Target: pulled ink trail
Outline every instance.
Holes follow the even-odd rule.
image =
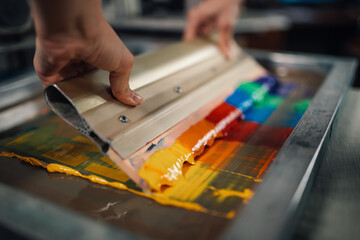
[[[19,155],[2,153],[6,155],[16,157],[25,161],[31,159],[31,163],[37,162],[49,171],[53,171],[82,177],[98,183],[129,191],[136,194],[153,199],[160,204],[174,206],[196,211],[201,211],[217,216],[231,218],[239,207],[250,200],[256,187],[262,180],[262,176],[269,166],[305,111],[311,100],[308,95],[290,96],[296,89],[296,84],[283,83],[268,75],[251,82],[242,84],[222,103],[213,109],[208,115],[181,134],[170,147],[156,151],[150,158],[139,172],[148,182],[155,191],[150,194],[142,192],[138,186],[108,158],[103,156],[95,145],[61,120],[53,115],[36,119],[27,127],[13,135],[0,140],[0,144]]]
[[[266,120],[281,102],[281,98],[270,97],[269,92],[279,85],[278,81],[272,76],[268,75],[251,82],[240,84],[233,94],[228,97],[225,102],[216,107],[205,119],[192,126],[177,139],[173,145],[168,148],[157,150],[145,163],[138,173],[149,185],[152,190],[159,191],[163,185],[172,186],[182,178],[182,169],[185,162],[195,163],[194,158],[202,154],[206,146],[212,146],[216,138],[231,134],[232,127],[241,117],[256,122],[262,123]],[[254,109],[247,115],[250,109]],[[257,107],[261,104],[261,108]]]

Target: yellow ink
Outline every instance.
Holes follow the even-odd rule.
[[[102,158],[101,156],[101,161],[102,161],[108,164],[113,167],[117,168],[117,167],[114,162],[109,159],[108,157],[104,156]]]
[[[82,163],[87,160],[88,160],[88,156],[87,156],[81,151],[98,152],[98,148],[94,145],[86,145],[69,143],[65,143],[54,149],[49,151],[43,154],[45,157],[56,160],[68,165],[75,166],[76,166]]]
[[[246,201],[252,198],[253,194],[254,194],[252,190],[250,189],[245,189],[243,192],[235,190],[223,189],[215,189],[214,187],[210,187],[213,191],[214,189],[214,196],[218,197],[218,201],[221,202],[226,198],[235,196],[236,197],[243,198],[245,202]]]
[[[225,114],[223,118],[215,124],[205,119],[198,122],[192,126],[179,137],[173,145],[168,148],[159,150],[149,157],[143,166],[138,172],[139,176],[143,178],[148,184],[152,190],[160,191],[162,185],[174,186],[176,182],[182,180],[182,171],[183,165],[186,161],[194,165],[194,158],[202,154],[206,146],[212,146],[216,138],[222,137],[222,131],[227,128],[227,126],[241,115],[241,112],[233,107],[231,107],[231,111]],[[226,152],[221,156],[221,160],[225,156]],[[234,149],[235,145],[231,147]]]
[[[190,210],[203,212],[205,213],[209,211],[200,205],[196,203],[186,202],[170,199],[165,195],[161,193],[146,193],[128,188],[127,186],[119,182],[111,182],[104,179],[98,176],[92,175],[87,176],[81,173],[77,170],[58,164],[49,164],[47,165],[36,159],[31,157],[26,157],[20,156],[14,153],[2,152],[4,153],[0,153],[0,156],[10,157],[14,157],[29,163],[33,165],[42,167],[46,169],[50,172],[64,173],[68,175],[81,177],[89,180],[96,183],[113,187],[119,189],[128,191],[134,193],[138,195],[152,199],[157,202],[164,205],[168,205],[182,208]],[[211,214],[223,217],[227,217],[227,214],[218,213],[212,210]]]
[[[18,144],[26,142],[30,138],[33,133],[34,132],[31,132],[27,133],[16,139],[6,144],[7,145]]]
[[[91,164],[84,169],[87,171],[89,171],[102,176],[111,178],[122,182],[125,182],[130,179],[129,178],[124,172],[117,170],[119,169],[114,169],[104,166],[103,166],[99,164],[93,163]]]
[[[18,155],[14,153],[4,152],[3,151],[0,155],[1,156],[13,158],[14,157],[31,164],[31,165],[38,166],[46,168],[45,164],[44,164],[38,160],[34,158],[30,157],[23,157]]]
[[[209,187],[210,183],[214,181],[215,177],[217,177],[218,167],[227,164],[228,160],[227,155],[231,150],[235,148],[235,142],[227,142],[222,140],[218,140],[208,151],[203,154],[199,160],[199,162],[206,163],[211,163],[211,168],[205,168],[199,164],[189,165],[184,165],[183,170],[182,168],[183,176],[172,187],[164,189],[162,192],[165,195],[184,201],[194,201],[207,189],[211,189],[213,192],[215,188]],[[224,194],[224,197],[219,196],[221,200],[225,199],[227,196],[231,196],[229,191],[223,191],[225,192],[218,191],[217,197],[222,194]],[[230,151],[223,154],[218,152],[228,143],[231,147],[227,150]],[[241,192],[236,196],[242,198],[250,196],[245,194]],[[233,190],[232,194],[234,197],[237,193]]]
[[[139,176],[143,178],[148,183],[152,190],[160,191],[162,185],[174,186],[176,182],[183,178],[182,173],[183,164],[186,162],[193,164],[195,163],[194,158],[202,153],[205,147],[213,144],[216,137],[221,136],[221,129],[216,128],[216,125],[206,120],[202,120],[192,126],[178,138],[174,144],[168,148],[159,150],[152,155],[147,160],[143,166],[138,172]]]
[[[233,218],[234,218],[235,215],[235,211],[231,211],[225,216],[230,219]]]
[[[152,199],[160,204],[173,206],[195,211],[198,211],[226,218],[233,218],[235,214],[234,210],[226,214],[209,210],[198,204],[190,201],[196,199],[205,188],[211,189],[214,193],[214,197],[218,197],[219,201],[228,197],[233,196],[243,198],[245,202],[250,199],[253,193],[248,189],[242,192],[232,190],[216,189],[213,187],[206,187],[212,178],[208,177],[215,172],[206,169],[199,166],[193,165],[190,166],[185,173],[185,177],[181,180],[181,184],[177,184],[173,187],[165,189],[161,192],[146,193],[128,188],[128,187],[120,182],[111,182],[95,175],[85,175],[76,170],[69,167],[58,164],[46,164],[32,157],[23,157],[14,153],[2,152],[0,156],[10,157],[14,157],[29,163],[33,165],[42,167],[46,169],[50,172],[54,172],[63,173],[68,175],[81,177],[96,183],[113,187],[119,189],[124,190]],[[185,179],[189,179],[191,181],[185,181]]]
[[[89,138],[79,135],[80,136],[76,136],[73,138],[71,139],[74,141],[82,143],[93,146],[94,145],[93,143]]]
[[[147,160],[143,166],[139,171],[138,174],[145,179],[152,189],[159,191],[162,185],[173,186],[178,179],[182,177],[182,171],[183,163],[187,161],[187,162],[194,163],[194,158],[192,152],[188,148],[184,147],[181,143],[177,141],[171,147],[157,151]],[[166,159],[166,162],[161,160]]]

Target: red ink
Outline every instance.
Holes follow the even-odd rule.
[[[242,116],[242,115],[241,111],[237,108],[229,104],[224,102],[216,107],[205,119],[210,122],[214,123],[216,125],[221,121],[231,114],[235,112],[238,116],[240,119]],[[236,119],[233,121],[225,127],[222,131],[222,132],[225,136],[228,131],[229,133],[229,128],[236,122],[239,120],[237,119]]]
[[[282,127],[274,126],[262,125],[257,131],[255,135],[252,138],[250,144],[255,145],[259,145],[265,146],[276,149],[280,149],[283,144],[291,133],[293,129],[293,128]]]
[[[246,121],[247,120],[239,120],[230,125],[230,129],[225,135],[223,139],[223,140],[230,141],[247,142],[253,135],[256,130],[260,125],[259,123]]]

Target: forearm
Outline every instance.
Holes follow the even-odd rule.
[[[37,36],[44,39],[55,39],[65,35],[79,38],[87,38],[91,35],[96,35],[97,27],[104,19],[101,7],[101,0],[30,0],[31,11],[34,19]]]

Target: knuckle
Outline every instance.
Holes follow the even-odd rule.
[[[54,55],[50,55],[49,57],[48,55],[47,62],[51,65],[57,65],[57,64],[60,60],[61,58],[58,56]]]
[[[127,68],[125,69],[130,69],[132,68],[134,64],[134,60],[135,60],[133,55],[129,52],[129,54],[126,54],[123,64],[123,67]]]
[[[122,84],[117,87],[112,87],[112,91],[113,95],[117,97],[117,98],[121,98],[122,97],[131,95],[132,92],[131,89],[130,89],[128,84],[124,83]]]

